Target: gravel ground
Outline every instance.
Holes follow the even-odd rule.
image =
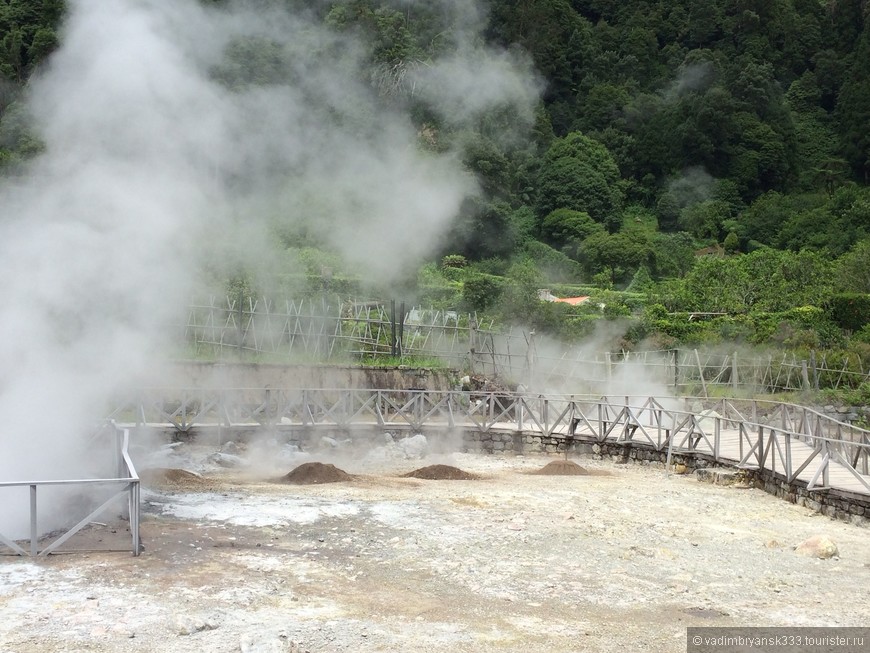
[[[863,626],[870,624],[870,605],[865,600],[870,582],[870,549],[866,529],[828,519],[755,490],[707,485],[689,476],[666,476],[661,468],[574,459],[595,473],[587,476],[530,475],[553,458],[460,455],[404,461],[387,457],[347,470],[359,475],[347,483],[290,486],[201,466],[206,478],[195,485],[144,492],[143,554],[94,552],[58,555],[36,562],[0,557],[0,651],[6,653],[142,651],[202,652],[473,651],[686,651],[686,626],[738,625]],[[433,462],[450,464],[482,477],[471,481],[429,481],[399,476]],[[797,543],[821,533],[838,543],[840,556],[827,560],[801,557],[792,550]],[[81,536],[88,547],[112,540],[117,548],[125,545],[111,525],[95,525]]]

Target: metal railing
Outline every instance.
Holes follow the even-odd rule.
[[[478,431],[522,432],[548,437],[645,447],[666,454],[668,464],[674,454],[705,457],[722,464],[774,472],[789,482],[806,481],[809,489],[837,488],[853,493],[870,494],[870,432],[830,418],[807,407],[770,401],[726,399],[715,401],[698,398],[669,398],[523,394],[519,393],[408,390],[326,389],[249,389],[145,390],[119,407],[111,417],[137,424],[165,424],[183,432],[201,426],[284,428],[345,428],[364,425],[388,429],[472,429]]]
[[[56,551],[67,541],[115,503],[126,496],[133,555],[137,556],[142,552],[139,532],[140,518],[140,480],[128,452],[129,442],[129,430],[119,428],[112,422],[106,426],[114,436],[114,454],[117,477],[109,478],[49,480],[14,482],[0,482],[0,491],[4,488],[25,487],[29,488],[29,550],[25,548],[11,538],[0,533],[0,543],[12,550],[15,554],[23,556],[45,556]],[[105,486],[114,486],[119,489],[79,521],[56,536],[54,540],[40,548],[39,508],[38,495],[39,489],[55,486],[78,487]]]

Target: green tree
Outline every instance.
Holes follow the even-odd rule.
[[[496,305],[500,300],[504,287],[501,279],[488,275],[477,274],[467,277],[462,283],[462,300],[466,309],[472,311],[485,311]]]
[[[611,155],[603,145],[578,132],[574,132],[563,138],[555,140],[544,156],[538,180],[537,215],[542,219],[556,209],[565,208],[588,213],[593,219],[613,230],[618,224],[623,197],[619,184],[620,176],[619,171]]]
[[[480,260],[492,257],[508,257],[521,242],[520,226],[509,205],[503,202],[490,202],[478,199],[465,201],[445,243],[445,252],[459,253],[471,260]]]
[[[545,217],[541,223],[541,234],[545,242],[556,248],[560,249],[573,258],[576,258],[578,248],[582,242],[593,234],[600,233],[605,231],[602,225],[594,221],[588,213],[566,209],[557,209]]]
[[[780,251],[764,248],[743,256],[722,258],[714,257],[700,257],[685,278],[685,288],[681,296],[685,302],[684,309],[746,313],[752,311],[783,311],[796,306],[821,305],[832,292],[832,263],[825,257],[809,251],[797,253]]]
[[[730,208],[725,202],[716,200],[708,200],[687,207],[681,211],[679,220],[682,228],[700,239],[711,239],[718,242],[721,236],[723,224],[731,215]]]
[[[735,254],[739,252],[739,239],[737,235],[734,231],[730,231],[726,237],[723,243],[723,248],[727,254]]]
[[[870,29],[866,28],[861,36],[854,57],[854,62],[846,75],[838,97],[836,113],[844,146],[845,157],[850,161],[857,176],[864,181],[870,180]]]
[[[854,244],[870,235],[870,188],[850,184],[837,189],[832,197],[822,205],[816,208],[791,215],[782,226],[778,238],[778,245],[794,250],[809,248],[815,250],[824,250],[835,256],[841,255],[850,249]]]
[[[656,259],[655,240],[652,234],[642,231],[621,231],[614,234],[604,232],[592,235],[581,244],[578,254],[580,261],[587,273],[591,276],[606,268],[611,270],[614,283],[621,284],[627,283],[640,266],[654,268]]]
[[[864,239],[856,244],[852,249],[841,257],[836,263],[838,286],[848,292],[870,293],[870,239]]]
[[[738,218],[739,226],[738,235],[745,241],[754,241],[771,246],[777,245],[780,240],[780,232],[786,224],[796,216],[819,208],[825,204],[825,196],[805,194],[799,195],[795,194],[785,195],[776,191],[769,191],[755,200]]]

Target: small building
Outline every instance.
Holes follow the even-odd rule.
[[[590,296],[582,296],[562,298],[557,297],[552,294],[549,289],[539,289],[537,292],[538,297],[541,301],[566,303],[574,306],[582,304],[589,300]]]

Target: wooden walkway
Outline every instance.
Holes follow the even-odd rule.
[[[748,433],[738,428],[722,428],[716,438],[711,435],[685,436],[681,442],[674,442],[670,449],[673,454],[699,456],[714,460],[725,466],[751,470],[764,469],[782,476],[790,482],[798,481],[816,490],[833,489],[870,497],[870,475],[860,474],[852,467],[834,458],[822,448],[812,446],[796,435],[783,435],[758,440],[755,433]],[[600,437],[587,428],[576,431],[574,437],[579,441],[600,442]],[[638,439],[636,431],[630,442],[634,445],[644,445],[644,439]],[[628,442],[615,437],[604,440],[611,443]],[[755,442],[750,441],[755,436]]]
[[[125,423],[170,425],[180,431],[218,425],[229,428],[347,429],[360,428],[392,430],[451,429],[506,433],[543,438],[647,448],[663,454],[702,457],[727,466],[769,472],[788,482],[818,491],[838,491],[870,498],[870,432],[833,420],[804,406],[772,402],[741,400],[706,401],[698,399],[641,397],[609,397],[415,390],[224,388],[216,390],[151,389],[119,407],[111,417]]]

